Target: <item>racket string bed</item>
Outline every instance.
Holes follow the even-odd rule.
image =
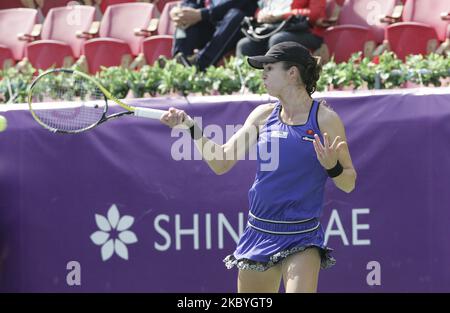
[[[28,104],[33,117],[41,126],[53,132],[66,133],[79,133],[91,129],[105,121],[115,119],[121,116],[132,115],[139,117],[159,120],[166,112],[162,110],[140,107],[135,107],[125,103],[118,99],[98,81],[94,78],[85,73],[70,69],[52,69],[39,75],[30,85],[28,92]],[[108,106],[108,99],[114,102],[126,110],[126,111],[111,114],[107,116]]]
[[[101,118],[103,114],[103,110],[101,110],[84,106],[81,106],[76,108],[60,109],[39,110],[38,113],[39,119],[45,124],[51,128],[60,130],[65,131],[74,131],[83,129],[88,127],[98,122]]]
[[[41,99],[47,104],[54,107],[39,109],[34,111],[38,118],[47,126],[55,130],[68,131],[75,131],[87,128],[95,124],[101,120],[104,115],[106,103],[104,95],[102,91],[92,84],[88,84],[86,80],[78,76],[73,75],[70,77],[63,77],[68,75],[64,73],[59,73],[57,77],[61,81],[67,83],[65,85],[59,84],[50,88],[39,85],[34,86],[39,93]],[[71,102],[70,107],[67,107],[69,102]],[[43,92],[38,91],[43,88]]]

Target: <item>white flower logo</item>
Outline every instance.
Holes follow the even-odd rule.
[[[128,261],[128,250],[126,244],[132,244],[138,241],[136,236],[133,231],[128,230],[134,222],[134,217],[127,215],[125,215],[120,218],[119,212],[117,207],[114,203],[109,209],[107,213],[107,218],[99,214],[95,214],[96,224],[100,230],[93,233],[90,237],[94,244],[102,246],[101,251],[102,260],[106,261],[112,256],[114,252],[120,257]],[[110,231],[115,230],[118,234],[118,239],[110,238]]]

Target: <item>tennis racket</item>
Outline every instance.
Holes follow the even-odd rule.
[[[82,72],[69,69],[53,69],[43,73],[34,79],[29,88],[28,93],[28,100],[29,108],[34,119],[43,127],[53,132],[58,133],[70,134],[83,132],[91,129],[105,122],[122,116],[131,115],[146,118],[159,120],[166,111],[148,108],[136,107],[126,104],[116,98],[94,78]],[[125,111],[108,115],[108,100],[113,101],[122,107]]]

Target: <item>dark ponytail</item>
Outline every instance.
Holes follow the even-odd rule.
[[[303,64],[291,62],[284,62],[284,69],[287,70],[293,66],[297,67],[299,71],[302,82],[303,81],[306,90],[310,96],[316,91],[317,81],[319,80],[322,67],[320,63],[320,58],[316,57],[311,56],[311,57],[304,61]]]

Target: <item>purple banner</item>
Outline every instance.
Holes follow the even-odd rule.
[[[194,155],[194,151],[180,151],[170,129],[154,121],[130,117],[109,122],[91,131],[77,135],[56,135],[44,130],[32,118],[24,105],[0,107],[9,122],[9,128],[0,134],[0,291],[39,292],[236,292],[237,269],[227,270],[221,260],[234,250],[238,236],[245,226],[248,208],[247,193],[254,179],[256,162],[248,159],[241,161],[226,175],[216,176],[203,160],[174,160],[174,155]],[[337,264],[332,268],[320,272],[319,292],[450,292],[450,191],[450,144],[450,89],[417,89],[384,92],[342,92],[319,94],[315,98],[324,98],[338,113],[345,124],[349,147],[358,176],[355,190],[349,195],[337,189],[330,179],[327,183],[322,224]],[[186,110],[191,116],[201,117],[204,130],[218,143],[233,134],[230,126],[242,125],[253,108],[269,100],[265,96],[192,97],[188,105],[184,99],[146,99],[139,101],[139,105],[165,109],[171,106]]]

